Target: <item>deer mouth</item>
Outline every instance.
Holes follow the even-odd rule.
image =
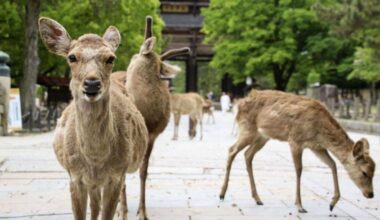
[[[83,91],[84,94],[89,97],[94,97],[98,95],[100,93],[98,92],[90,91],[92,92],[88,91]]]

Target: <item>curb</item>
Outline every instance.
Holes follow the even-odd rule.
[[[367,133],[380,135],[380,123],[369,122],[361,121],[346,120],[344,119],[338,119],[338,122],[346,129],[350,131],[362,132]]]

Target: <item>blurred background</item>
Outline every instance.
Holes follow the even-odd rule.
[[[191,47],[193,53],[189,56],[177,57],[169,62],[182,67],[182,73],[170,81],[172,92],[183,92],[196,91],[204,96],[208,94],[218,108],[219,97],[225,91],[232,99],[245,96],[252,88],[263,89],[276,89],[311,96],[324,102],[333,113],[341,118],[372,122],[380,121],[379,83],[380,75],[380,34],[380,0],[257,0],[253,1],[241,0],[143,0],[87,0],[83,1],[67,0],[1,0],[0,6],[0,58],[2,87],[5,92],[12,93],[8,105],[6,101],[8,95],[2,95],[0,107],[2,115],[11,114],[14,130],[50,130],[71,96],[68,86],[70,74],[66,60],[50,54],[39,39],[37,19],[41,16],[51,17],[65,26],[73,39],[87,32],[102,34],[109,25],[117,26],[122,35],[122,43],[117,52],[117,59],[114,70],[125,70],[132,55],[137,52],[143,40],[145,16],[150,15],[154,17],[154,33],[159,43],[158,52],[164,52],[170,49],[185,46]],[[2,118],[1,132],[5,134],[8,129],[5,124],[6,118]],[[11,106],[11,110],[7,114],[7,105]],[[17,98],[20,104],[12,104]]]

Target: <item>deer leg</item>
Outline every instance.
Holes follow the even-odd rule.
[[[191,141],[196,135],[196,131],[197,119],[194,115],[189,115],[189,136]]]
[[[76,181],[71,181],[70,184],[71,199],[72,203],[72,208],[75,220],[85,220],[86,218],[87,198],[87,190],[86,188],[80,180]]]
[[[228,186],[229,179],[232,163],[238,153],[247,146],[250,142],[250,138],[248,137],[239,137],[238,141],[233,145],[229,148],[229,150],[226,168],[226,172],[224,182],[222,188],[221,187],[220,198],[222,200],[224,200],[225,194],[227,190]]]
[[[174,134],[172,140],[177,140],[178,138],[178,128],[180,120],[181,115],[178,113],[174,113]]]
[[[147,177],[148,173],[148,169],[150,156],[153,149],[154,141],[155,140],[150,140],[148,144],[148,148],[146,154],[145,154],[143,162],[140,168],[140,193],[139,212],[138,210],[139,218],[141,220],[147,220],[146,207],[145,202],[146,182]]]
[[[126,185],[124,181],[123,180],[123,185],[121,190],[119,200],[120,204],[118,212],[119,219],[122,220],[126,220],[127,218],[128,208],[127,204],[126,191]]]
[[[303,151],[302,147],[291,140],[289,140],[289,143],[291,147],[291,151],[294,164],[295,167],[297,180],[296,181],[296,201],[295,203],[300,213],[307,213],[307,211],[303,208],[301,198],[301,192],[300,188],[302,171],[302,155]]]
[[[100,190],[97,186],[93,186],[89,192],[90,201],[91,215],[91,220],[97,220],[99,215],[100,209],[101,195]]]
[[[263,205],[263,204],[258,194],[257,195],[256,187],[253,174],[252,162],[255,155],[259,150],[261,150],[267,141],[266,139],[260,137],[259,139],[253,142],[250,146],[245,152],[245,158],[246,166],[250,181],[251,191],[252,196],[255,200],[258,206],[259,205]]]
[[[340,193],[338,179],[336,164],[335,162],[329,154],[326,149],[320,150],[316,150],[312,149],[316,156],[330,168],[332,172],[334,185],[334,198],[333,196],[332,201],[330,204],[330,210],[331,212],[337,203],[340,197]]]
[[[198,116],[199,120],[200,128],[200,140],[204,139],[203,138],[203,125],[202,118],[202,114],[199,114],[199,118]]]
[[[107,183],[105,185],[103,190],[102,207],[102,220],[109,220],[113,219],[116,209],[118,202],[118,200],[123,183],[124,177],[120,178],[122,179],[112,179]]]

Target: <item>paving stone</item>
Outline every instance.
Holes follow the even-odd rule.
[[[374,180],[375,198],[370,200],[365,198],[349,177],[341,164],[337,161],[339,177],[341,197],[333,212],[329,212],[329,204],[333,195],[333,185],[331,171],[308,150],[303,154],[304,170],[302,177],[301,189],[304,208],[309,212],[305,214],[299,214],[294,204],[296,187],[294,166],[292,160],[288,143],[271,141],[254,157],[253,166],[257,191],[264,203],[263,207],[256,204],[252,196],[243,153],[238,154],[232,167],[229,185],[224,201],[220,201],[219,194],[224,178],[228,148],[237,140],[231,135],[232,123],[232,114],[215,113],[216,124],[204,124],[204,140],[200,141],[198,137],[190,141],[187,136],[188,119],[181,120],[179,141],[172,141],[173,127],[172,119],[167,129],[158,139],[152,155],[147,184],[147,210],[150,220],[205,220],[300,219],[380,219],[380,172],[377,168]],[[53,132],[15,137],[1,137],[0,143],[0,218],[54,220],[72,219],[68,175],[56,160],[52,146]],[[135,173],[127,176],[128,220],[135,220],[139,201],[139,174]],[[376,163],[380,165],[380,136],[349,133],[354,141],[364,137],[369,140],[373,157]]]

